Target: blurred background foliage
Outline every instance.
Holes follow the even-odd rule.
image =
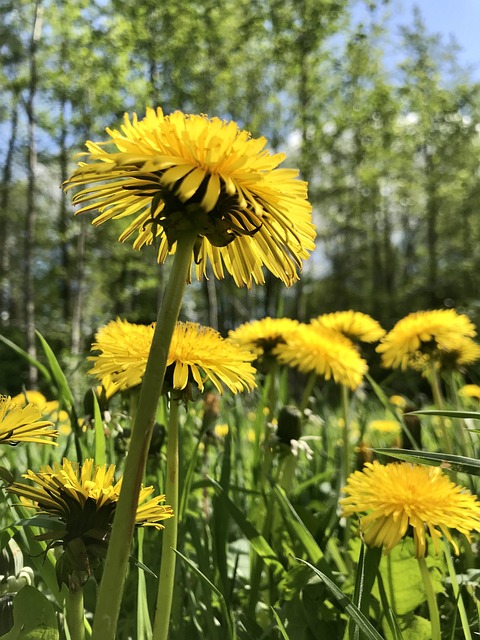
[[[301,282],[289,290],[267,274],[266,286],[238,290],[229,276],[222,284],[212,278],[189,287],[183,315],[225,332],[247,320],[280,313],[304,321],[319,314],[348,307],[371,314],[387,328],[411,310],[454,306],[479,324],[480,220],[480,87],[458,63],[455,49],[427,32],[418,10],[398,33],[395,60],[388,56],[391,34],[385,23],[391,4],[340,0],[183,0],[164,4],[154,0],[0,0],[0,228],[0,333],[36,357],[35,329],[45,335],[72,375],[72,385],[81,392],[83,357],[97,328],[118,314],[134,322],[152,322],[169,266],[157,267],[153,248],[138,253],[116,241],[123,224],[93,229],[90,216],[74,217],[71,204],[59,187],[72,169],[86,139],[103,140],[105,126],[118,126],[126,110],[143,116],[146,106],[161,106],[167,114],[176,109],[234,119],[255,136],[266,135],[270,150],[287,152],[287,166],[300,167],[302,179],[308,180],[318,233],[317,248],[305,266]],[[26,370],[24,360],[0,342],[0,391],[14,394],[35,383],[36,369]]]

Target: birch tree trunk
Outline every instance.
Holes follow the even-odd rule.
[[[36,358],[35,311],[34,266],[35,230],[37,212],[36,201],[36,184],[37,162],[35,98],[37,91],[38,78],[37,71],[37,49],[41,34],[43,8],[39,0],[34,4],[33,25],[29,48],[29,85],[25,106],[27,117],[27,130],[28,152],[27,158],[28,170],[27,205],[25,224],[24,253],[25,280],[24,285],[24,305],[27,345],[27,352],[32,358]],[[35,387],[38,377],[37,369],[30,364],[28,374],[29,387]]]

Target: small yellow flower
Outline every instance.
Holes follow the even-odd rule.
[[[460,553],[458,547],[449,530],[454,529],[465,535],[470,543],[472,531],[480,531],[480,504],[475,496],[462,487],[455,484],[438,468],[415,465],[408,463],[394,463],[382,465],[377,461],[366,463],[364,469],[351,474],[343,491],[348,496],[340,500],[343,516],[360,515],[360,528],[368,545],[374,547],[383,547],[386,553],[390,552],[406,534],[410,526],[413,530],[416,557],[424,557],[427,549],[426,533],[429,533],[433,540],[435,553],[439,551],[439,540],[443,534],[452,545],[456,553]]]
[[[0,443],[16,444],[19,442],[27,442],[41,444],[47,444],[58,445],[55,441],[58,435],[58,431],[53,428],[53,422],[46,420],[41,420],[42,414],[38,407],[34,404],[30,403],[25,406],[21,406],[12,400],[12,398],[5,396],[0,396]]]
[[[254,443],[256,439],[256,434],[254,429],[250,428],[247,431],[247,441],[250,443]]]
[[[474,337],[476,333],[474,325],[465,314],[458,314],[453,308],[448,310],[421,311],[413,313],[400,320],[382,340],[376,350],[382,354],[382,363],[386,367],[403,369],[425,367],[431,358],[435,362],[440,362],[442,357],[446,357],[465,346],[465,339]],[[470,349],[465,358],[470,361]]]
[[[460,388],[459,392],[459,396],[463,398],[472,398],[480,401],[480,386],[475,384],[467,384]]]
[[[400,433],[401,429],[400,425],[397,421],[393,420],[383,419],[378,419],[369,422],[368,427],[369,430],[374,431],[385,434],[396,434]]]
[[[166,380],[175,390],[185,390],[188,384],[193,383],[203,392],[205,381],[209,380],[221,394],[225,385],[234,393],[251,390],[255,387],[255,369],[251,366],[254,355],[223,338],[213,329],[189,322],[177,322],[169,349],[167,364]],[[90,372],[101,380],[107,379],[109,384],[121,390],[137,386],[143,379],[154,331],[154,325],[137,325],[119,319],[110,323],[98,331],[92,349],[100,354],[88,358],[95,363]]]
[[[310,324],[315,328],[322,327],[336,331],[344,335],[351,340],[358,340],[369,343],[377,341],[385,335],[385,331],[378,322],[365,313],[348,310],[333,313],[320,315],[316,318],[311,320]]]
[[[335,382],[355,390],[361,383],[364,375],[368,368],[366,362],[362,359],[351,341],[337,332],[326,329],[319,330],[307,325],[300,325],[296,331],[288,335],[286,343],[277,345],[273,352],[280,362],[298,369],[304,373],[315,373],[322,376],[327,380],[333,378]]]
[[[214,431],[215,435],[221,438],[228,436],[229,428],[228,424],[224,423],[222,424],[217,424],[214,429]]]
[[[400,409],[405,409],[408,403],[407,402],[406,398],[400,395],[391,395],[389,399],[392,404]]]
[[[206,274],[206,265],[209,260],[216,278],[224,278],[224,267],[233,277],[238,286],[264,283],[263,265],[289,286],[298,279],[297,271],[314,247],[315,229],[312,223],[311,207],[307,200],[307,183],[297,180],[298,170],[277,168],[285,158],[284,154],[272,154],[265,149],[267,141],[263,138],[254,139],[234,123],[201,115],[184,114],[178,111],[166,116],[159,109],[147,109],[145,118],[139,121],[135,113],[132,119],[126,113],[120,130],[105,129],[111,140],[103,143],[86,142],[88,162],[80,162],[79,167],[65,184],[66,189],[95,183],[74,195],[73,202],[82,206],[77,213],[98,210],[99,214],[92,223],[98,225],[111,219],[134,218],[119,238],[122,242],[136,234],[133,248],[158,243],[158,263],[163,263],[168,255],[175,251],[179,234],[186,231],[197,233],[197,242],[193,256],[198,279]]]

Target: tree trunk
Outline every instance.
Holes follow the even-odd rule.
[[[29,49],[29,65],[30,69],[28,93],[25,105],[27,115],[28,165],[27,207],[25,225],[24,253],[25,267],[24,296],[24,307],[27,344],[27,352],[32,358],[36,358],[34,273],[33,271],[36,217],[36,177],[37,163],[35,109],[35,99],[38,81],[37,72],[37,48],[41,33],[43,8],[38,0],[34,6],[33,25]],[[38,370],[30,364],[28,375],[29,387],[37,386]]]
[[[11,317],[12,306],[11,301],[12,292],[10,266],[11,248],[13,237],[10,227],[10,223],[8,207],[9,206],[13,159],[16,144],[18,127],[18,94],[13,98],[10,122],[11,126],[5,161],[2,173],[2,180],[0,188],[0,221],[2,232],[0,235],[0,323],[6,327],[16,319]]]

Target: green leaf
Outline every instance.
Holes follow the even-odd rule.
[[[358,562],[355,581],[354,603],[364,615],[368,615],[369,610],[370,598],[373,586],[375,582],[382,553],[382,548],[370,548],[362,544],[360,550],[359,562]],[[349,627],[349,636],[350,640],[357,640],[359,636],[358,626],[351,624]]]
[[[469,419],[480,420],[480,412],[465,411],[451,410],[443,410],[435,409],[433,410],[419,410],[410,412],[405,415],[421,415],[442,416],[461,419]]]
[[[325,584],[340,605],[357,625],[369,640],[384,640],[365,616],[341,590],[337,586],[337,585],[310,563],[299,558],[295,558],[300,562],[308,566]]]
[[[195,564],[180,552],[174,548],[174,551],[185,563],[189,565],[192,570],[207,584],[214,593],[218,596],[224,616],[228,626],[228,635],[226,640],[235,640],[236,636],[236,633],[232,618],[232,614],[227,607],[225,599],[221,592]]]
[[[392,640],[403,640],[403,638],[398,621],[388,599],[381,573],[378,572],[377,581],[383,612],[385,616],[386,623],[391,634]]]
[[[40,341],[45,354],[53,376],[53,379],[62,397],[69,407],[74,408],[74,399],[66,378],[54,353],[48,343],[38,331],[35,331]]]
[[[137,568],[142,570],[146,573],[157,579],[158,577],[151,569],[142,562],[133,556],[131,554],[129,557],[129,564],[136,567]]]
[[[210,479],[211,484],[222,493],[225,506],[244,534],[248,539],[252,548],[266,564],[273,568],[277,572],[284,576],[285,572],[284,567],[278,559],[276,553],[265,539],[245,516],[242,512],[223,492],[219,484]]]
[[[96,394],[92,389],[91,391],[93,398],[94,421],[95,429],[95,463],[98,465],[102,465],[106,463],[106,449],[104,428],[102,415]]]
[[[0,640],[59,640],[59,635],[55,612],[49,600],[35,588],[31,586],[24,586],[17,594],[14,599],[13,606],[14,626],[8,633],[2,636]]]
[[[304,549],[311,561],[316,564],[322,560],[324,556],[323,552],[315,541],[309,530],[307,529],[288,499],[284,490],[276,484],[273,488],[274,494],[281,508],[284,518],[285,525],[291,530],[292,536],[297,538],[302,545]]]
[[[290,640],[285,628],[277,612],[273,606],[272,605],[271,609],[277,624],[277,628],[280,632],[281,635],[284,640]]]
[[[377,448],[372,450],[380,454],[409,462],[434,466],[441,466],[449,470],[480,476],[480,461],[472,458],[438,452],[414,451],[402,449],[381,448]]]
[[[388,600],[391,604],[394,613],[398,616],[405,616],[411,613],[426,601],[425,589],[415,554],[413,538],[407,537],[387,555],[382,558],[380,564],[380,572],[387,595]],[[436,556],[431,554],[426,559],[429,569],[436,568],[430,572],[433,586],[435,593],[443,592],[442,578],[446,573],[445,561],[443,555]],[[373,595],[381,600],[377,584],[373,589]]]
[[[27,361],[38,369],[48,383],[51,384],[52,380],[50,373],[46,367],[42,363],[37,360],[33,358],[25,351],[19,347],[13,342],[0,334],[0,341],[9,347],[14,351],[21,356]]]

